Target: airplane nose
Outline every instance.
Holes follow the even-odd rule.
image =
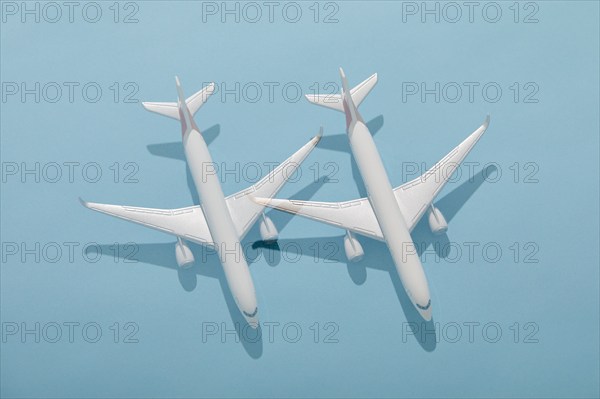
[[[244,317],[247,322],[253,329],[257,329],[259,325],[258,314],[257,316],[258,310],[257,306],[252,312],[248,312],[242,309],[242,313]]]
[[[256,329],[259,327],[259,322],[258,317],[254,317],[252,318],[248,318],[247,321],[251,328]]]
[[[432,313],[431,308],[427,310],[420,310],[419,308],[419,312],[422,317],[425,321],[431,321],[432,317]]]
[[[414,305],[416,309],[421,316],[425,321],[430,321],[432,318],[432,311],[431,300],[429,300],[424,306],[418,303],[414,303]]]

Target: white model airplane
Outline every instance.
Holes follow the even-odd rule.
[[[318,202],[261,198],[255,196],[254,200],[259,204],[345,229],[344,246],[348,261],[358,261],[365,253],[353,233],[355,233],[386,242],[390,251],[402,284],[415,308],[426,321],[432,320],[432,309],[428,285],[423,268],[411,237],[411,232],[424,214],[428,212],[428,222],[433,233],[440,234],[447,230],[447,223],[439,210],[432,205],[436,196],[488,127],[489,115],[484,123],[459,145],[421,176],[396,188],[392,188],[372,136],[357,109],[377,82],[377,73],[349,91],[345,74],[341,68],[342,91],[340,95],[305,95],[310,102],[345,113],[347,132],[351,150],[367,190],[368,197],[344,202]]]
[[[190,171],[202,205],[176,209],[156,209],[94,203],[81,201],[85,207],[174,235],[179,239],[175,248],[176,260],[179,267],[189,267],[194,261],[194,256],[185,241],[189,241],[214,248],[219,255],[227,282],[238,308],[250,326],[256,329],[259,325],[257,302],[253,283],[240,241],[247,233],[256,220],[260,218],[260,237],[265,241],[277,240],[278,233],[273,223],[264,213],[264,207],[252,201],[250,194],[268,197],[274,196],[320,140],[322,131],[294,154],[257,183],[246,189],[227,197],[224,196],[218,177],[215,173],[207,173],[207,165],[212,165],[212,159],[203,137],[194,121],[193,116],[215,90],[213,82],[186,100],[177,76],[178,103],[142,103],[146,109],[181,121],[183,147]]]

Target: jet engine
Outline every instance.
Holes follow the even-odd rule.
[[[346,256],[349,262],[357,262],[361,260],[364,255],[364,251],[359,241],[355,238],[353,234],[348,231],[344,239],[344,247]]]
[[[276,241],[278,238],[278,232],[274,224],[271,219],[263,214],[263,216],[259,226],[261,238],[263,241],[268,242]]]
[[[430,228],[433,234],[438,235],[445,233],[448,229],[448,225],[443,215],[439,209],[432,206],[429,211],[428,220]]]
[[[190,249],[186,243],[179,237],[176,245],[175,250],[176,259],[177,263],[180,268],[188,268],[192,266],[194,262],[194,257]]]

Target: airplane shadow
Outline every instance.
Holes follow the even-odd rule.
[[[341,134],[327,135],[322,137],[318,147],[329,150],[343,152],[349,154],[353,179],[359,192],[359,197],[366,197],[367,195],[366,189],[355,160],[352,155],[347,134],[343,133]],[[373,136],[383,127],[384,121],[383,115],[380,115],[365,123]]]
[[[124,264],[149,264],[162,267],[176,271],[180,285],[185,291],[190,292],[194,291],[198,283],[198,276],[218,279],[233,324],[237,334],[237,340],[241,342],[245,350],[253,359],[261,358],[263,351],[262,333],[259,326],[259,331],[255,333],[251,329],[239,311],[229,288],[218,256],[215,252],[200,245],[188,242],[195,259],[194,266],[184,269],[178,267],[175,256],[175,247],[176,241],[165,243],[133,243],[121,244],[116,249],[114,243],[96,245],[88,247],[89,255],[114,256],[121,258]],[[261,237],[256,223],[242,242],[248,265],[252,266],[258,259],[265,258],[269,264],[277,264],[280,260],[280,251],[273,251],[273,246],[264,245],[266,249],[252,246],[253,242]],[[328,181],[325,177],[308,185],[294,194],[295,198],[309,199]],[[271,210],[267,213],[280,228],[287,225],[292,216]]]
[[[361,243],[365,252],[364,258],[358,263],[348,263],[343,250],[343,235],[324,238],[307,238],[280,240],[271,244],[261,241],[257,223],[242,242],[250,267],[257,259],[264,258],[271,267],[281,263],[281,253],[290,250],[328,262],[345,263],[350,277],[356,285],[365,284],[367,277],[367,267],[388,272],[412,334],[425,351],[434,351],[437,343],[433,319],[425,323],[410,301],[396,272],[394,264],[385,243],[361,237]],[[174,253],[175,242],[136,244],[137,252],[133,256],[134,262],[146,263],[176,270],[181,287],[190,293],[197,287],[197,275],[218,279],[233,323],[245,350],[254,359],[261,358],[263,351],[262,334],[255,340],[256,335],[246,333],[247,324],[237,307],[227,284],[218,256],[199,245],[188,243],[197,261],[190,269],[181,269],[177,266]],[[493,166],[488,166],[453,190],[435,203],[449,223],[476,191],[497,168]],[[447,257],[449,252],[449,240],[447,234],[437,236],[432,234],[424,217],[411,233],[420,257],[431,245],[441,258]],[[180,142],[147,145],[149,152],[155,155],[173,159],[186,160]],[[346,133],[324,136],[319,144],[321,148],[350,153]],[[329,180],[325,177],[308,185],[289,198],[308,200]],[[292,220],[292,215],[270,209],[266,213],[280,231]],[[361,196],[366,196],[366,190],[354,159],[351,159],[353,177]],[[372,135],[376,134],[384,124],[383,116],[379,115],[367,123]],[[220,125],[214,125],[203,133],[208,145],[219,135]],[[186,166],[189,191],[195,204],[200,204],[189,170]],[[97,247],[104,254],[114,254],[114,242]],[[131,254],[131,249],[119,248],[118,254]]]
[[[175,160],[186,161],[183,146],[181,141],[170,142],[147,145],[147,148],[150,153],[154,155]],[[193,205],[199,205],[200,203],[199,197],[193,181],[192,175],[186,162],[186,182],[192,199]],[[216,124],[203,131],[202,135],[207,145],[209,145],[217,138],[220,133],[220,125]]]
[[[263,349],[262,339],[254,339],[255,335],[250,331],[247,323],[239,311],[229,288],[217,254],[199,245],[192,243],[188,243],[196,261],[192,267],[184,269],[178,267],[175,256],[175,242],[165,243],[120,244],[116,252],[113,244],[105,244],[87,247],[90,253],[95,252],[99,255],[108,256],[119,256],[125,264],[135,265],[140,263],[158,266],[176,271],[181,286],[185,291],[190,292],[196,288],[198,275],[217,279],[223,293],[225,301],[238,337],[247,353],[253,358],[258,358],[262,355]]]
[[[437,344],[434,320],[425,322],[413,306],[404,289],[395,268],[393,261],[385,243],[364,237],[359,238],[363,247],[365,254],[361,261],[354,263],[348,261],[345,256],[343,243],[344,235],[328,237],[279,240],[276,245],[262,242],[255,242],[252,247],[268,249],[275,251],[293,251],[294,258],[297,253],[313,257],[315,262],[336,263],[345,263],[350,278],[357,286],[366,283],[368,268],[383,271],[389,273],[396,294],[407,320],[406,326],[425,351],[434,351]],[[434,204],[445,216],[449,223],[475,192],[497,168],[491,165],[483,169],[439,200]],[[447,234],[435,235],[430,231],[427,220],[423,218],[413,230],[412,235],[419,257],[432,246],[440,258],[446,258],[449,254],[449,239]]]
[[[152,144],[147,145],[147,148],[150,153],[157,156],[184,161],[186,160],[181,140],[181,141]],[[216,124],[202,131],[202,135],[207,145],[209,145],[220,135],[220,125]]]

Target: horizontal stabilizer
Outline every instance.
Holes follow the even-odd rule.
[[[340,94],[318,94],[320,95],[307,94],[305,96],[309,102],[321,106],[328,108],[333,109],[340,112],[344,112],[342,98]]]
[[[339,94],[318,94],[320,95],[307,94],[306,97],[308,101],[317,105],[336,110],[340,112],[344,112],[342,96]],[[377,74],[375,73],[355,87],[350,90],[351,98],[357,108],[360,105],[373,88],[377,82]]]
[[[375,73],[358,85],[351,89],[351,96],[354,103],[357,108],[363,101],[373,88],[377,82],[377,73]]]
[[[141,102],[145,109],[174,119],[179,120],[179,115],[178,104],[175,102]],[[214,83],[211,83],[185,100],[186,104],[191,114],[194,115],[214,92]]]

